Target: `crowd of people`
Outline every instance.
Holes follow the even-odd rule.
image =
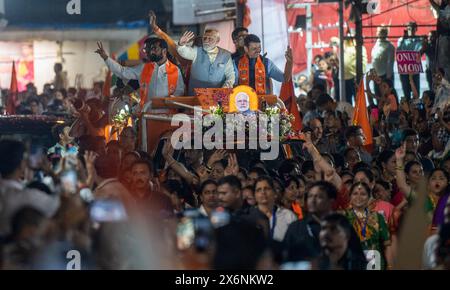
[[[399,96],[393,85],[393,45],[388,43],[386,26],[378,30],[379,39],[373,53],[373,68],[366,74],[365,92],[369,101],[368,111],[374,142],[370,147],[365,146],[365,134],[361,127],[351,123],[355,90],[354,61],[343,65],[346,75],[346,96],[338,96],[339,64],[336,49],[316,58],[316,66],[311,77],[303,76],[299,82],[298,108],[302,117],[304,139],[301,152],[275,166],[257,158],[245,159],[239,150],[173,149],[169,134],[161,137],[161,151],[149,152],[141,151],[138,139],[139,128],[132,123],[121,130],[117,140],[105,138],[105,129],[119,104],[128,104],[134,119],[147,107],[153,97],[195,95],[195,88],[217,88],[248,84],[259,94],[271,94],[273,80],[284,82],[292,79],[292,53],[289,47],[286,51],[286,65],[283,71],[261,52],[260,39],[245,28],[237,28],[232,35],[237,51],[233,54],[217,46],[220,36],[217,30],[207,29],[201,38],[187,31],[177,43],[157,26],[155,14],[150,13],[150,24],[157,37],[150,37],[144,44],[145,61],[137,63],[119,63],[108,56],[100,42],[97,51],[109,69],[121,80],[110,96],[105,96],[100,82],[88,91],[78,88],[65,89],[60,76],[61,66],[55,65],[55,82],[46,86],[40,96],[32,84],[21,95],[15,111],[28,114],[61,113],[78,118],[71,126],[59,124],[52,128],[57,144],[38,155],[21,140],[0,139],[0,268],[5,269],[68,269],[67,252],[78,251],[81,269],[342,269],[347,270],[396,269],[400,259],[402,226],[417,218],[427,226],[411,239],[426,239],[422,249],[413,249],[422,259],[423,269],[450,269],[450,101],[448,69],[433,56],[434,33],[426,40],[416,41],[414,24],[410,23],[398,46],[414,46],[427,55],[429,89],[421,92],[416,75],[401,75],[403,94]],[[342,48],[351,55],[355,49],[351,40]],[[374,265],[371,259],[375,252],[380,257]],[[442,21],[439,35],[448,30]],[[130,96],[139,92],[140,101]]]

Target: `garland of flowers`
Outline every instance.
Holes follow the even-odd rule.
[[[248,114],[244,115],[239,113],[233,114],[234,118],[234,123],[232,128],[236,129],[239,125],[244,124],[244,121],[248,121],[250,116],[250,122],[245,122],[245,132],[249,132],[250,129],[259,129],[259,134],[268,134],[271,138],[270,134],[273,130],[272,126],[273,126],[271,118],[277,116],[279,119],[279,137],[282,142],[296,135],[292,128],[292,122],[294,121],[295,117],[286,110],[275,107],[267,107],[264,112],[257,112],[250,115]],[[213,119],[222,119],[225,125],[226,124],[225,119],[226,115],[223,108],[220,104],[217,106],[211,106],[210,111],[213,116]],[[257,128],[259,119],[263,114],[268,120],[268,128]],[[210,128],[214,125],[214,121],[210,122],[203,122],[203,128],[206,129]],[[226,128],[228,134],[231,128]]]

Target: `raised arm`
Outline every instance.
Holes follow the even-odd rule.
[[[186,31],[182,36],[179,41],[178,44],[177,51],[181,57],[185,59],[194,61],[196,57],[196,51],[193,47],[186,45],[195,39],[195,35],[194,33],[190,31]]]
[[[95,161],[98,156],[95,152],[91,151],[85,151],[84,158],[86,166],[87,176],[86,181],[86,185],[91,189],[93,189],[94,181],[95,183],[96,172],[94,164],[95,164]]]
[[[292,78],[293,60],[292,48],[288,47],[286,52],[285,53],[286,62],[284,72],[284,81],[287,82],[291,80]]]
[[[320,153],[314,145],[311,140],[311,133],[307,132],[305,135],[306,142],[304,143],[303,148],[307,150],[312,157],[314,165],[316,166],[324,173],[326,181],[328,181],[335,185],[338,190],[340,190],[342,186],[342,181],[341,177],[337,174],[336,170],[326,161],[322,157]]]
[[[169,167],[171,168],[178,174],[189,184],[197,184],[198,180],[197,176],[188,170],[187,170],[185,166],[173,158],[173,154],[174,150],[172,146],[169,141],[166,141],[163,148],[162,154],[168,164]]]
[[[149,22],[150,26],[155,34],[162,39],[165,40],[168,45],[168,52],[173,56],[181,63],[186,61],[186,59],[182,57],[181,57],[177,50],[177,45],[175,41],[167,34],[162,30],[160,28],[157,24],[156,16],[154,12],[150,10],[149,15]]]
[[[399,189],[407,196],[407,201],[408,199],[409,201],[412,190],[411,186],[407,184],[406,175],[404,169],[404,162],[406,151],[406,146],[404,143],[402,146],[397,149],[395,153],[396,159],[396,182]]]
[[[121,65],[109,57],[105,50],[104,50],[102,42],[97,42],[98,48],[95,52],[100,55],[111,72],[121,78],[131,80],[131,79],[138,80],[140,79],[140,77],[142,70],[143,66],[141,65],[133,67],[125,67]]]

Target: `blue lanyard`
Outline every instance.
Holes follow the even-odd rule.
[[[274,231],[276,224],[277,220],[276,213],[277,208],[275,206],[272,213],[272,225],[270,227],[270,237],[273,238],[274,232]]]

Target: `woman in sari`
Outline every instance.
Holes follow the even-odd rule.
[[[388,269],[392,268],[393,260],[391,249],[391,241],[388,227],[384,218],[382,215],[370,209],[369,204],[371,193],[369,186],[363,182],[357,182],[351,187],[350,194],[350,208],[346,212],[346,216],[356,232],[360,240],[363,250],[374,250],[380,252],[381,262],[381,269]]]

